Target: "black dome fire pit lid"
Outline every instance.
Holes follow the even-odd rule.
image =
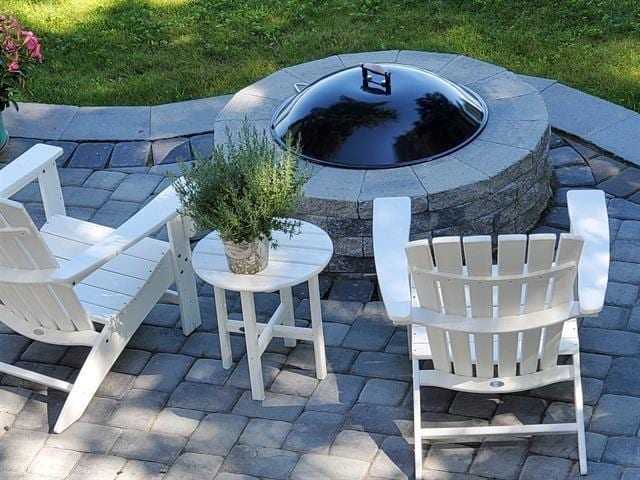
[[[307,86],[298,94],[285,101],[272,118],[271,131],[275,140],[285,148],[287,135],[300,140],[303,158],[312,162],[330,166],[360,169],[389,168],[423,162],[444,156],[466,145],[480,133],[489,118],[486,104],[475,92],[451,82],[433,73],[410,66],[394,64],[363,64],[332,73]]]

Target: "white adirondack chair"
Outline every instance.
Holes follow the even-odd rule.
[[[118,229],[108,228],[66,216],[55,159],[63,153],[61,148],[39,143],[0,171],[0,320],[17,333],[38,341],[59,345],[91,347],[90,353],[73,383],[51,377],[5,363],[0,363],[1,372],[69,393],[54,427],[54,432],[60,433],[81,416],[107,373],[147,314],[162,297],[175,301],[180,301],[184,333],[188,334],[199,325],[200,319],[186,226],[177,212],[179,204],[172,186],[160,194]],[[47,221],[39,232],[22,204],[6,199],[35,179],[39,182]],[[147,237],[168,223],[170,243]],[[177,293],[167,289],[175,282]],[[94,324],[99,324],[103,327],[97,330]]]
[[[491,436],[577,433],[581,474],[587,473],[579,347],[576,317],[595,315],[602,310],[608,277],[609,255],[609,233],[606,207],[603,191],[569,191],[568,202],[572,233],[561,235],[556,249],[555,234],[503,235],[498,238],[497,264],[493,265],[491,238],[487,236],[446,237],[408,242],[411,218],[409,198],[381,198],[374,201],[374,247],[376,268],[383,300],[389,316],[394,323],[408,326],[410,352],[412,360],[416,479],[422,478],[422,441],[464,437],[480,439]],[[423,428],[421,421],[420,387],[429,385],[465,392],[498,394],[523,391],[563,381],[573,381],[576,422],[530,425],[441,428]],[[572,356],[572,364],[557,364],[560,355]],[[421,369],[422,360],[432,360],[433,369]]]

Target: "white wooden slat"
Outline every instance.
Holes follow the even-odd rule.
[[[326,250],[307,250],[302,257],[299,249],[291,248],[284,245],[280,245],[275,249],[271,249],[269,253],[269,260],[272,261],[286,262],[295,264],[310,265],[322,265],[326,259]],[[224,257],[224,253],[221,240],[215,240],[211,241],[204,239],[198,243],[206,247],[199,250],[201,255],[208,255]]]
[[[435,369],[447,372],[451,372],[451,363],[449,358],[448,343],[444,330],[437,328],[427,327],[426,330],[431,350],[433,364]]]
[[[394,197],[390,198],[378,198],[374,200],[372,237],[373,241],[375,266],[382,298],[389,318],[396,324],[408,322],[412,300],[412,294],[410,285],[409,268],[404,247],[409,238],[411,223],[411,199],[407,197]]]
[[[126,276],[121,274],[100,269],[86,278],[80,283],[119,293],[125,294],[130,296],[134,296],[141,290],[145,283],[144,280],[129,276]]]
[[[518,334],[516,331],[511,333],[503,333],[498,335],[498,346],[499,350],[498,355],[498,375],[501,377],[505,376],[508,377],[515,376],[516,372],[517,362]]]
[[[577,266],[579,262],[584,242],[580,236],[568,234],[561,234],[556,257],[556,265],[563,265],[569,263],[573,263]],[[568,301],[574,299],[574,291],[575,275],[564,274],[557,277],[554,282],[551,304],[554,306]]]
[[[84,249],[75,251],[76,256],[83,250],[107,237],[115,231],[113,228],[95,224],[70,217],[56,215],[42,227],[41,233],[63,238],[74,242],[78,249],[84,244]],[[125,250],[124,254],[156,262],[160,261],[165,254],[169,247],[166,242],[150,238],[146,238]]]
[[[558,324],[546,327],[544,332],[542,356],[540,362],[540,368],[543,370],[556,366],[559,349],[562,335],[563,327],[563,323],[558,323]]]
[[[463,238],[463,242],[466,268],[469,276],[488,276],[492,275],[492,245],[490,236],[472,236]],[[491,317],[493,313],[493,302],[492,287],[474,282],[469,282],[469,288],[472,317]]]
[[[74,290],[81,302],[88,303],[108,308],[114,310],[121,311],[131,300],[130,296],[121,294],[82,284],[76,286]]]
[[[291,279],[304,275],[311,270],[309,265],[301,264],[291,264],[274,260],[269,257],[269,264],[267,269],[252,275],[255,277],[275,277],[287,279]],[[193,265],[197,270],[223,271],[228,269],[226,257],[219,255],[199,255],[193,257]]]
[[[527,259],[527,272],[531,273],[547,271],[552,265],[556,240],[556,236],[552,234],[536,234],[529,236]],[[535,372],[538,367],[538,363],[542,330],[539,328],[522,332],[520,374],[527,374]],[[539,279],[530,279],[526,286],[525,313],[537,312],[544,309],[549,285],[549,281],[546,277]]]
[[[457,237],[442,237],[436,238],[432,241],[436,266],[440,272],[463,274],[462,264],[461,239]],[[467,313],[466,301],[464,289],[461,284],[444,281],[439,283],[442,296],[442,302],[446,313],[451,314],[465,316]]]
[[[323,251],[332,250],[333,246],[329,238],[320,230],[315,226],[313,232],[306,232],[311,224],[304,222],[302,228],[301,233],[292,237],[282,232],[273,232],[273,237],[279,246],[294,249],[304,248],[306,250],[318,250]],[[199,242],[210,243],[213,248],[217,250],[222,249],[222,241],[217,233],[213,232]]]
[[[435,282],[427,275],[421,273],[413,274],[413,279],[420,306],[433,311],[441,312],[441,306],[437,291]],[[434,265],[431,250],[427,239],[408,242],[405,247],[405,252],[409,267],[413,272],[415,268],[427,270],[433,269]]]
[[[433,245],[436,264],[438,271],[459,274],[463,273],[460,237],[441,237],[433,240]],[[472,375],[472,368],[469,335],[462,332],[448,332],[452,359],[456,373],[466,375]],[[441,281],[440,286],[444,310],[449,314],[465,316],[467,312],[464,284],[453,281]]]
[[[473,343],[472,347],[475,353],[476,367],[476,375],[479,377],[490,378],[494,376],[494,366],[495,362],[494,357],[494,337],[492,334],[482,333],[474,333],[473,338]]]
[[[107,262],[99,268],[102,270],[112,272],[142,280],[147,280],[155,267],[156,263],[152,261],[122,254]],[[61,237],[53,236],[44,233],[43,237],[60,265],[64,265],[78,252],[77,248],[83,248],[83,245],[73,240],[65,239]]]
[[[55,160],[64,153],[63,149],[52,145],[40,144],[36,144],[0,170],[0,197],[7,198],[11,196],[37,178],[42,170],[51,164],[55,165]]]
[[[498,271],[499,275],[519,274],[523,273],[527,239],[526,235],[501,235],[498,239]],[[498,316],[515,315],[520,312],[522,293],[522,282],[514,281],[512,285],[499,287],[498,296]]]
[[[592,315],[602,311],[607,286],[610,256],[609,226],[606,201],[603,190],[589,190],[572,190],[567,193],[567,203],[570,222],[571,232],[581,236],[585,242],[582,254],[582,260],[579,265],[579,273],[578,290],[582,313],[586,315]]]
[[[108,308],[96,305],[90,303],[82,302],[82,305],[86,311],[91,321],[98,323],[105,324],[111,321],[119,312]]]

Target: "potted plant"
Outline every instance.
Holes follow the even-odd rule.
[[[223,243],[229,269],[234,273],[254,274],[268,267],[269,248],[278,248],[273,238],[273,231],[280,231],[292,235],[299,233],[300,222],[286,217],[294,214],[302,194],[302,188],[308,179],[307,171],[298,169],[299,148],[289,141],[290,150],[280,150],[267,136],[264,132],[260,133],[245,121],[235,140],[227,130],[227,145],[216,145],[210,159],[198,159],[190,166],[181,163],[183,178],[173,183],[183,206],[182,212],[193,220],[198,230],[217,230]]]
[[[0,15],[0,151],[4,148],[8,141],[8,134],[4,126],[1,112],[12,104],[18,110],[18,106],[14,98],[18,91],[26,86],[26,73],[35,63],[42,63],[41,47],[37,38],[32,32],[23,29],[15,16]]]

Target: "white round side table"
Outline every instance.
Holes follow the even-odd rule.
[[[317,379],[326,378],[326,363],[318,275],[328,265],[333,253],[333,243],[325,231],[310,223],[302,221],[301,234],[291,237],[280,232],[274,232],[274,238],[278,243],[277,249],[271,249],[268,268],[256,274],[244,275],[232,273],[228,268],[221,240],[217,232],[213,232],[200,241],[193,251],[192,262],[196,274],[206,282],[213,285],[223,367],[227,369],[233,365],[229,332],[244,332],[253,400],[265,400],[261,356],[273,337],[283,337],[286,346],[294,347],[297,340],[313,341]],[[311,328],[296,327],[291,286],[308,281],[311,318]],[[280,292],[280,304],[267,323],[257,323],[254,300],[254,292]],[[225,290],[239,291],[241,297],[242,321],[229,319],[227,313]]]

